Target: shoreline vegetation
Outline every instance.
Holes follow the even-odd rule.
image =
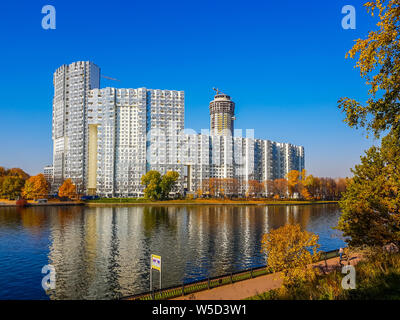
[[[301,205],[324,204],[338,203],[338,201],[317,201],[295,200],[271,200],[267,199],[259,200],[250,200],[240,199],[236,200],[226,199],[194,199],[172,200],[154,201],[143,198],[101,198],[103,199],[85,201],[87,202],[84,203],[90,206],[103,205],[142,205],[173,205],[259,205],[263,206],[274,205]]]
[[[160,206],[171,205],[248,205],[263,206],[296,205],[332,204],[338,203],[338,201],[326,201],[288,200],[274,200],[266,199],[250,200],[240,199],[236,200],[226,199],[194,199],[172,200],[160,200],[154,201],[143,198],[102,198],[97,200],[77,201],[68,201],[50,200],[46,203],[38,203],[32,200],[28,201],[27,206],[70,206],[75,205],[98,206],[125,206],[148,205]],[[17,206],[16,201],[3,199],[0,199],[0,207],[12,207]]]

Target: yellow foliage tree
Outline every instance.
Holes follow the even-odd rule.
[[[43,174],[38,174],[38,175],[30,177],[30,178],[26,180],[24,187],[22,191],[22,196],[27,199],[36,199],[38,198],[47,196],[49,191],[49,185]]]
[[[301,191],[301,194],[304,199],[308,201],[313,200],[313,198],[310,193],[306,187],[303,187]]]
[[[289,225],[289,224],[271,231],[263,236],[262,243],[262,251],[267,254],[267,265],[274,272],[281,272],[284,286],[288,288],[295,286],[302,282],[313,278],[315,274],[312,268],[307,266],[318,260],[319,256],[317,250],[319,246],[317,242],[319,238],[318,235],[305,231],[301,230],[300,225]]]
[[[293,196],[293,195],[296,190],[297,184],[298,186],[300,176],[300,172],[296,170],[290,170],[287,175],[288,187],[288,191],[291,196]]]
[[[59,197],[66,197],[71,198],[76,197],[77,193],[76,191],[76,187],[73,183],[71,179],[66,179],[60,187],[58,193]]]

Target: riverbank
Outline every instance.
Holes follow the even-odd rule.
[[[30,207],[51,206],[82,206],[97,207],[130,206],[176,206],[182,205],[186,206],[209,205],[216,205],[241,206],[245,205],[258,206],[276,206],[299,205],[331,204],[339,203],[337,201],[314,201],[292,200],[238,200],[208,199],[176,200],[154,201],[141,198],[137,199],[117,198],[104,198],[104,199],[84,201],[50,201],[46,203],[38,203],[32,200],[29,200],[26,206]],[[0,207],[17,207],[15,200],[10,200],[0,199]]]
[[[26,207],[39,207],[60,206],[83,206],[85,202],[77,201],[50,201],[46,203],[38,203],[32,200],[28,200]],[[5,207],[18,207],[15,200],[10,200],[0,199],[0,208]]]
[[[327,204],[334,204],[339,202],[337,201],[314,201],[292,200],[240,200],[206,199],[180,200],[153,201],[141,198],[137,199],[133,199],[123,198],[120,199],[116,198],[105,198],[103,199],[86,201],[84,205],[93,206],[137,206],[148,205],[152,206],[185,205],[248,205],[263,206],[296,205],[304,205]]]

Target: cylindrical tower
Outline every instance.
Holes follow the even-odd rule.
[[[235,118],[234,116],[235,102],[231,101],[231,97],[221,92],[217,89],[213,89],[216,91],[216,95],[214,96],[214,100],[211,101],[209,106],[210,112],[210,127],[211,135],[233,135],[234,127],[234,122]]]

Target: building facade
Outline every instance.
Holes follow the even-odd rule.
[[[43,174],[47,182],[51,184],[53,183],[53,167],[52,165],[48,165],[46,166],[45,166],[43,170]]]
[[[100,86],[100,68],[93,63],[88,61],[80,61],[59,67],[55,72],[53,78],[54,89],[52,131],[53,147],[53,158],[54,184],[57,188],[67,178],[71,178],[77,186],[78,192],[85,192],[86,183],[88,128],[87,102],[89,91]]]
[[[179,148],[178,133],[184,129],[184,95],[183,91],[163,90],[155,90],[143,88],[129,89],[103,88],[90,91],[88,101],[88,124],[89,130],[88,153],[88,193],[99,193],[103,196],[115,196],[119,197],[138,196],[142,194],[143,188],[140,182],[143,175],[150,170],[156,170],[163,173],[171,170],[176,171],[183,177],[183,167],[179,162],[179,157],[177,152]]]
[[[210,105],[210,133],[206,132],[199,134],[192,130],[184,128],[184,106],[185,100],[183,91],[140,88],[135,89],[109,88],[100,88],[100,68],[90,62],[77,62],[67,66],[62,66],[54,73],[53,131],[54,153],[53,152],[54,183],[60,185],[64,179],[71,178],[80,192],[107,197],[142,197],[144,188],[141,184],[141,177],[150,170],[156,170],[163,174],[171,170],[179,172],[179,178],[175,193],[195,193],[207,189],[204,185],[213,181],[229,181],[226,193],[241,195],[246,194],[250,181],[263,182],[285,177],[290,170],[304,170],[304,147],[253,138],[255,134],[246,132],[246,137],[241,137],[234,128],[234,103],[228,95],[217,93]]]
[[[215,89],[217,93],[214,98],[209,104],[210,118],[210,129],[211,135],[233,135],[234,129],[234,121],[235,119],[234,114],[235,108],[235,104],[227,94],[220,93],[218,89]]]

